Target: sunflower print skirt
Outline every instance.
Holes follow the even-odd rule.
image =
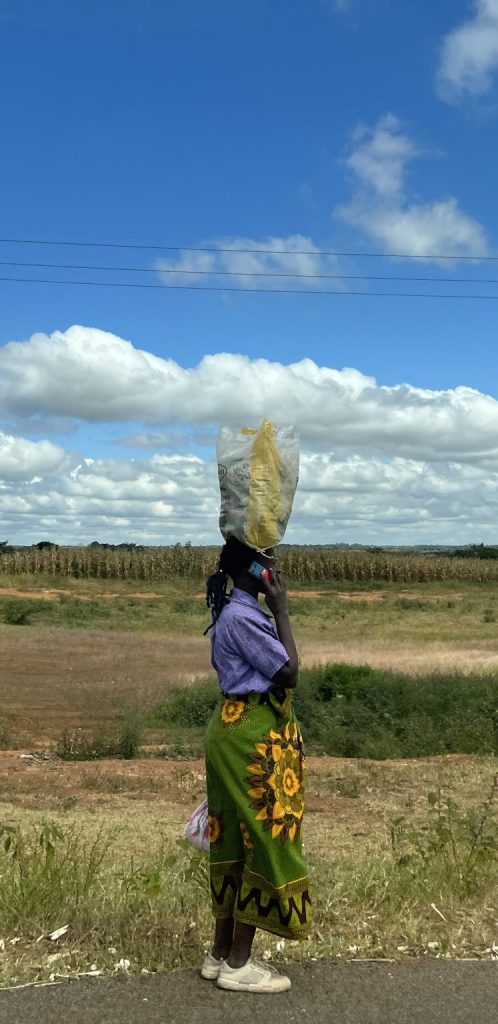
[[[304,805],[304,763],[301,734],[293,710],[283,716],[282,709],[273,698],[252,694],[244,699],[225,699],[213,714],[206,735],[206,761],[210,846],[210,877],[213,912],[216,918],[233,918],[288,939],[300,939],[306,936],[310,923],[310,904],[308,875],[302,848],[302,829]]]

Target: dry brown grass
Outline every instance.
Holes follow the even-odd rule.
[[[35,743],[42,746],[57,738],[64,729],[93,728],[115,719],[117,709],[148,706],[158,701],[169,685],[190,684],[211,674],[208,642],[203,636],[163,637],[99,631],[8,627],[0,626],[0,644],[1,710],[17,743],[25,747]],[[369,665],[417,674],[454,669],[464,672],[486,671],[498,667],[498,640],[489,640],[476,646],[456,641],[450,644],[401,645],[394,640],[364,639],[352,635],[350,642],[299,638],[299,626],[297,631],[302,667],[335,662]]]
[[[0,664],[1,702],[0,713],[15,741],[22,746],[44,745],[60,736],[64,729],[102,727],[127,707],[143,707],[156,703],[169,685],[190,684],[211,674],[209,639],[202,636],[205,617],[200,601],[189,604],[199,591],[196,582],[183,581],[181,586],[157,584],[152,592],[120,581],[107,581],[104,596],[100,580],[70,580],[66,591],[73,598],[101,600],[109,607],[112,597],[137,599],[140,606],[155,601],[155,619],[135,625],[133,631],[123,631],[134,607],[125,604],[115,628],[99,628],[91,621],[82,629],[34,623],[28,626],[0,625]],[[438,671],[484,672],[498,668],[498,638],[494,621],[485,621],[486,610],[495,616],[495,589],[482,585],[458,586],[451,584],[420,584],[416,589],[387,587],[370,591],[305,590],[291,592],[291,613],[303,667],[332,662],[363,664],[416,674]],[[52,591],[31,585],[31,591],[18,588],[22,596],[54,596]]]
[[[6,627],[0,625],[0,645],[1,707],[12,731],[21,746],[35,741],[42,745],[60,735],[64,728],[93,727],[115,718],[117,709],[154,703],[168,685],[191,682],[209,672],[208,647],[203,637],[169,637],[126,635],[113,632],[39,628]]]
[[[77,915],[72,917],[69,935],[56,946],[30,925],[0,934],[6,948],[0,964],[0,985],[46,980],[55,972],[67,977],[91,969],[93,963],[104,973],[116,973],[119,957],[128,957],[133,971],[197,965],[212,930],[204,867],[195,881],[181,881],[190,854],[175,847],[191,808],[195,805],[204,786],[202,762],[123,763],[29,765],[10,755],[0,758],[0,822],[10,820],[37,834],[47,820],[56,823],[64,834],[76,828],[81,851],[97,840],[113,837],[113,854],[101,870],[107,905],[102,914],[97,901],[91,908],[93,928],[82,931]],[[496,770],[496,759],[461,756],[383,763],[310,757],[305,839],[315,898],[315,915],[311,940],[300,948],[289,945],[278,955],[275,940],[260,932],[258,950],[281,959],[325,955],[402,957],[406,954],[490,957],[497,912],[493,892],[476,892],[471,898],[453,893],[431,864],[427,868],[431,880],[426,892],[407,878],[394,898],[390,888],[399,883],[390,850],[389,825],[403,815],[418,829],[427,821],[427,793],[439,786],[463,808],[479,807]],[[123,906],[119,878],[129,873],[131,863],[141,885],[147,886],[150,875],[160,863],[165,844],[182,894],[182,903],[171,920],[166,912],[172,901],[167,887],[146,897],[135,925],[131,926],[129,913]],[[64,907],[55,910],[47,930],[67,923]]]

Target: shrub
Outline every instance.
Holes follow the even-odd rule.
[[[116,736],[107,736],[100,733],[88,736],[80,732],[72,733],[64,731],[53,750],[56,756],[65,761],[82,761],[97,760],[116,757],[124,759],[132,759],[138,756],[139,752],[140,734],[138,726],[134,721],[128,721],[124,726],[121,733]]]
[[[307,747],[313,752],[346,757],[364,757],[378,759],[427,756],[445,753],[498,753],[498,680],[496,676],[465,676],[454,673],[412,677],[407,675],[360,666],[334,664],[302,671],[294,702]],[[205,728],[218,700],[218,691],[215,681],[188,688],[175,688],[169,691],[163,701],[150,712],[149,723],[157,726],[181,728],[197,735]]]
[[[29,624],[30,620],[29,616],[34,610],[32,601],[28,599],[24,600],[19,598],[10,598],[3,601],[3,616],[5,624],[14,625],[25,625]]]
[[[219,699],[219,689],[216,683],[210,682],[186,688],[172,688],[164,699],[152,712],[152,721],[158,725],[179,725],[190,727],[202,728],[206,726],[213,711]]]

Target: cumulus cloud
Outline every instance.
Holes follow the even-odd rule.
[[[186,433],[179,431],[162,431],[158,432],[144,431],[139,431],[134,434],[121,438],[116,439],[115,444],[125,447],[160,450],[160,449],[173,450],[184,449],[188,446],[189,438]]]
[[[467,387],[436,391],[403,384],[386,387],[355,369],[319,366],[308,358],[289,365],[222,353],[205,357],[192,369],[147,352],[114,335],[93,328],[75,327],[51,335],[37,334],[24,343],[11,343],[0,349],[0,416],[22,416],[25,423],[34,416],[38,431],[44,417],[72,416],[81,420],[133,424],[136,432],[121,438],[126,445],[153,450],[149,457],[92,458],[87,450],[78,458],[50,440],[33,441],[6,430],[0,434],[0,534],[12,542],[30,543],[45,535],[64,543],[130,540],[147,543],[216,542],[219,499],[213,436],[217,425],[256,425],[269,410],[278,423],[297,423],[302,433],[303,448],[299,488],[287,539],[291,542],[358,541],[368,543],[464,542],[494,537],[498,512],[498,400]],[[210,442],[204,458],[190,452],[201,440]]]
[[[388,387],[352,368],[337,369],[306,359],[287,365],[274,361],[224,353],[206,356],[192,369],[137,348],[117,336],[94,328],[75,326],[62,333],[36,334],[24,343],[11,342],[0,349],[0,415],[67,416],[94,422],[137,422],[164,427],[183,424],[198,430],[223,425],[257,424],[271,410],[273,418],[282,423],[297,423],[306,447],[429,460],[480,461],[495,457],[498,450],[498,400],[465,386],[438,392],[405,384]],[[146,430],[138,440],[149,441],[152,435]]]
[[[62,543],[87,543],[95,539],[116,542],[129,540],[157,545],[180,542],[219,543],[218,525],[219,497],[215,460],[203,460],[193,455],[156,455],[144,460],[108,459],[85,459],[77,465],[53,473],[50,478],[0,486],[0,519],[3,535],[16,543],[32,543],[45,534]],[[463,542],[495,536],[498,499],[498,459],[492,469],[469,465],[430,463],[397,457],[390,461],[361,455],[344,456],[306,451],[302,453],[301,474],[294,512],[286,539],[290,542],[312,543],[345,541],[370,543]]]
[[[477,97],[489,91],[493,83],[493,79],[498,67],[498,0],[474,0],[474,12],[471,18],[455,28],[443,39],[437,76],[437,84],[440,97],[449,102],[454,102],[466,96]]]
[[[481,224],[460,208],[458,200],[451,196],[423,203],[410,201],[406,180],[408,166],[412,160],[424,154],[410,137],[403,132],[401,122],[391,114],[386,114],[373,127],[361,126],[354,131],[346,163],[356,185],[351,201],[336,207],[335,216],[367,234],[386,252],[406,254],[443,259],[445,254],[466,256],[486,254],[490,251],[485,232]]]
[[[13,542],[32,542],[38,539],[40,532],[50,532],[54,539],[67,543],[87,543],[94,539],[116,542],[129,539],[139,542],[163,544],[194,539],[199,542],[215,539],[218,509],[218,483],[215,463],[204,462],[194,455],[157,455],[142,460],[86,458],[44,478],[22,483],[7,482],[0,486],[0,520],[3,532]]]
[[[242,237],[219,238],[210,241],[207,246],[215,251],[183,251],[178,257],[158,260],[155,267],[166,285],[192,285],[208,287],[214,283],[219,287],[245,289],[310,287],[310,277],[338,273],[340,266],[336,257],[324,255],[308,236],[295,234],[284,237],[271,236],[261,239]],[[342,286],[338,280],[332,281],[320,278],[320,288],[338,289]]]
[[[68,457],[63,449],[47,440],[43,440],[34,442],[25,438],[13,436],[0,431],[0,488],[5,481],[30,481],[34,476],[44,477],[48,474],[61,469],[68,463]]]

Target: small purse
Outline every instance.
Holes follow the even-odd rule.
[[[207,798],[205,798],[191,814],[185,826],[185,835],[196,848],[204,852],[209,852],[210,847],[208,813],[208,805]]]

